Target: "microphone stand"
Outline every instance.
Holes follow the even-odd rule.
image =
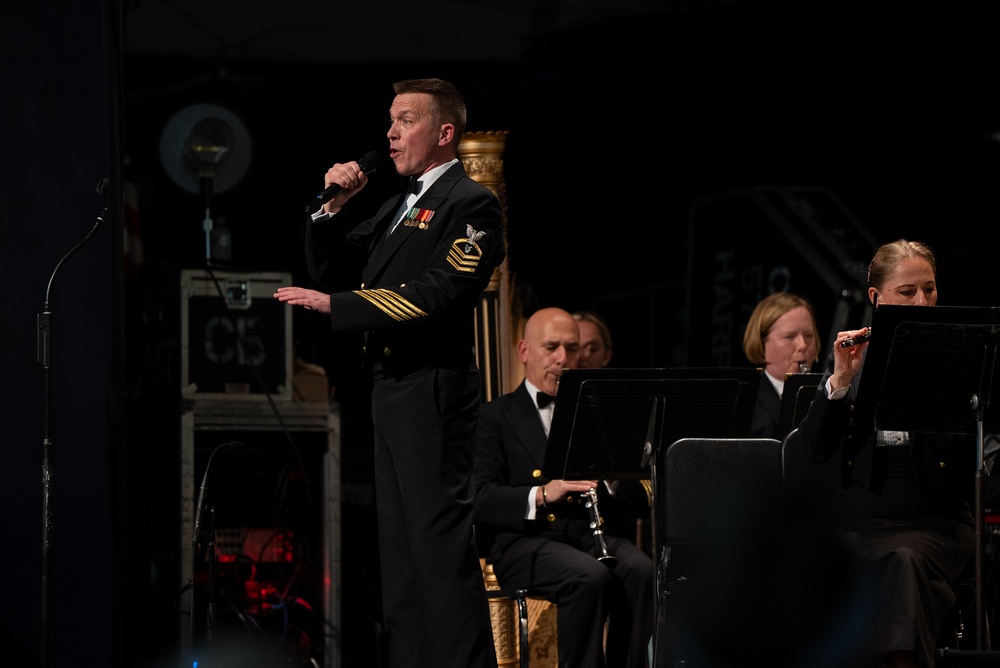
[[[214,506],[209,506],[207,557],[208,561],[208,594],[206,618],[206,639],[211,642],[213,640],[216,621],[216,613],[215,609],[216,599],[215,564],[215,510]]]
[[[234,449],[242,446],[242,442],[234,441],[221,444],[213,449],[206,464],[196,504],[194,528],[192,538],[192,565],[189,585],[190,595],[189,644],[190,659],[189,664],[194,666],[195,652],[195,622],[196,616],[195,573],[200,542],[203,533],[208,536],[207,545],[208,573],[208,589],[206,640],[212,641],[215,625],[215,600],[216,596],[214,579],[215,553],[214,506],[208,506],[208,525],[206,531],[202,532],[202,515],[206,505],[210,467],[215,454],[223,448]]]
[[[204,203],[204,218],[202,222],[205,240],[205,257],[206,265],[210,267],[212,263],[211,239],[214,223],[211,213],[211,204],[214,186],[214,177],[210,171],[204,171],[200,176],[199,180],[201,193]]]
[[[50,306],[50,298],[55,277],[61,267],[69,258],[89,241],[100,226],[108,212],[109,205],[106,203],[90,232],[59,261],[53,271],[48,282],[43,310],[37,317],[37,358],[43,368],[44,382],[43,453],[42,469],[43,500],[41,599],[41,667],[46,668],[50,665],[50,610],[51,594],[49,578],[51,569],[50,558],[50,530],[52,526],[52,512],[51,508],[52,486],[51,458],[52,454],[51,423],[51,335],[52,313]],[[97,192],[102,195],[107,186],[109,179],[105,178],[98,183]]]

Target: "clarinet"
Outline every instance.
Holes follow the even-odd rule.
[[[598,560],[602,562],[609,568],[614,568],[617,558],[609,553],[603,530],[603,521],[600,516],[598,506],[598,499],[596,490],[592,488],[582,495],[585,500],[585,505],[590,514],[590,522],[589,526],[592,531],[595,544],[595,553]]]

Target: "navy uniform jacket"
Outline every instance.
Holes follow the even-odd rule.
[[[841,450],[841,483],[844,488],[857,484],[878,494],[886,475],[886,448],[876,447],[876,435],[872,425],[861,425],[852,419],[862,371],[858,372],[852,379],[847,396],[839,400],[829,400],[824,389],[832,372],[831,364],[818,386],[816,396],[810,405],[807,415],[790,437],[813,463],[824,463]],[[910,451],[917,483],[922,490],[943,485],[970,486],[976,469],[976,454],[974,440],[969,435],[913,433]]]
[[[403,196],[386,201],[372,218],[349,230],[342,211],[326,221],[307,224],[306,253],[309,272],[316,282],[329,288],[344,266],[363,266],[360,283],[344,287],[355,290],[331,294],[331,321],[334,332],[366,331],[366,360],[392,376],[423,368],[441,367],[461,369],[474,362],[474,313],[495,269],[505,258],[500,202],[492,191],[468,177],[460,161],[441,175],[417,201],[411,220],[402,222],[388,238],[384,235],[401,205]]]
[[[542,472],[547,443],[547,439],[535,405],[523,381],[514,391],[496,398],[481,407],[476,440],[476,505],[475,514],[477,530],[489,531],[501,551],[514,540],[523,535],[547,536],[586,548],[593,545],[593,533],[589,526],[589,511],[578,495],[570,495],[560,502],[537,508],[535,520],[524,520],[531,487],[549,482]],[[599,485],[599,506],[602,516],[615,504],[623,504],[640,516],[649,516],[648,496],[639,481],[622,481],[615,499],[603,493],[606,486]]]

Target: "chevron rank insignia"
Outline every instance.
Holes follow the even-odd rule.
[[[451,248],[448,257],[449,262],[457,271],[471,273],[477,269],[482,253],[477,242],[486,235],[486,231],[476,231],[471,225],[467,225],[467,238],[456,239]]]
[[[417,227],[422,230],[429,229],[430,222],[436,211],[425,209],[419,209],[414,207],[409,210],[402,220],[403,225],[409,227]]]

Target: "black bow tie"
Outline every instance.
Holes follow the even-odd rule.
[[[554,403],[556,398],[555,396],[547,394],[543,392],[539,391],[536,395],[537,404],[540,409]]]
[[[418,175],[413,175],[411,176],[401,178],[401,187],[405,195],[411,193],[419,194],[423,183],[418,180]]]

